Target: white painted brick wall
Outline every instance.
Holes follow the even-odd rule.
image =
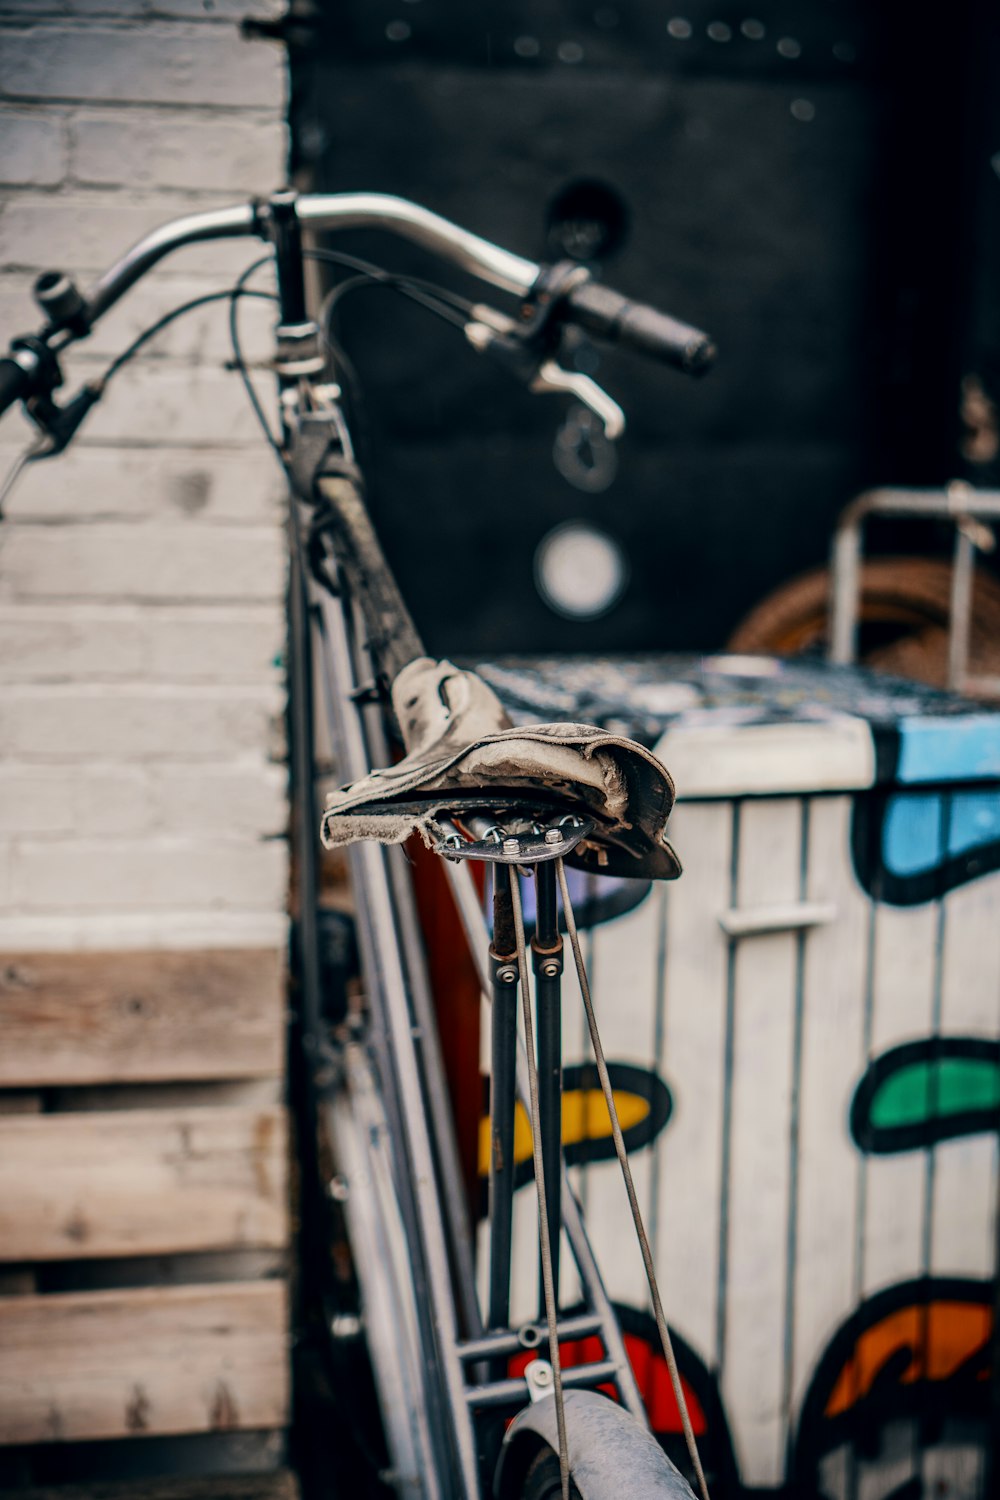
[[[283,940],[286,882],[282,483],[232,372],[225,304],[183,318],[119,375],[68,456],[31,467],[9,501],[0,547],[0,949],[269,943]],[[239,37],[242,16],[280,14],[280,0],[0,0],[0,339],[38,326],[29,290],[38,271],[59,266],[87,283],[149,229],[184,213],[266,192],[285,179],[285,68],[280,48]],[[67,390],[96,373],[143,328],[178,303],[227,285],[261,251],[253,242],[191,248],[172,259],[124,300],[66,363]],[[246,303],[241,320],[250,360],[264,356],[274,315],[270,304]],[[20,415],[0,423],[0,468],[9,464],[30,433]]]

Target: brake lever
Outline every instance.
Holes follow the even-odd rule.
[[[557,393],[571,395],[598,418],[609,441],[616,441],[624,433],[626,422],[624,411],[613,398],[588,375],[563,369],[553,357],[543,358],[540,363],[531,346],[518,337],[515,321],[484,304],[478,304],[472,310],[473,316],[464,329],[467,340],[477,352],[495,356],[513,374],[522,380],[533,394]]]
[[[605,437],[610,441],[615,441],[623,435],[626,423],[624,411],[610,395],[590,377],[580,372],[567,371],[554,360],[550,359],[543,362],[529,388],[534,393],[552,392],[569,394],[592,412],[603,424]]]

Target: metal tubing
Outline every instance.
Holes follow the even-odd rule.
[[[297,868],[298,908],[295,914],[298,939],[299,996],[302,1044],[311,1067],[315,1058],[321,1020],[322,988],[318,918],[318,831],[313,758],[314,730],[312,638],[307,583],[303,576],[299,550],[295,543],[296,503],[292,498],[287,526],[291,545],[288,587],[289,636],[291,648],[289,656],[288,718],[294,846]]]
[[[861,543],[860,524],[838,528],[834,538],[831,568],[831,591],[830,660],[837,664],[849,664],[856,659],[856,635],[859,610],[860,556]]]
[[[529,292],[540,272],[538,264],[507,251],[416,204],[395,196],[373,193],[346,193],[330,195],[301,195],[296,202],[297,221],[315,231],[366,228],[381,229],[411,241],[487,283],[519,296]],[[148,270],[173,251],[200,241],[240,237],[268,237],[271,215],[257,204],[247,203],[185,217],[162,225],[136,244],[94,284],[87,296],[88,315],[92,323],[109,310]]]
[[[516,1084],[517,1008],[518,1003],[516,954],[499,952],[491,945],[490,964],[492,980],[491,1037],[489,1206],[490,1226],[489,1288],[487,1326],[491,1329],[505,1329],[509,1323],[514,1180],[515,1176],[514,1143]],[[510,897],[505,882],[497,880],[494,901],[498,908]],[[495,923],[495,931],[502,931],[503,920],[501,915]]]
[[[427,1108],[431,1121],[444,1210],[453,1257],[453,1268],[466,1335],[477,1337],[484,1331],[476,1287],[471,1231],[435,1012],[413,888],[405,852],[397,846],[388,850],[388,867],[392,883],[400,936],[420,1040],[420,1054],[426,1085]],[[370,762],[380,765],[389,764],[390,754],[380,709],[375,705],[362,710]]]
[[[648,1425],[648,1419],[625,1348],[619,1325],[588,1238],[579,1205],[572,1191],[564,1160],[561,1164],[560,1200],[562,1221],[586,1297],[601,1321],[601,1334],[609,1355],[616,1365],[616,1379],[623,1404],[643,1425]],[[488,936],[485,920],[470,869],[465,862],[445,861],[445,867],[484,995],[490,996],[491,988],[485,959]],[[528,1096],[526,1066],[523,1044],[519,1039],[517,1063],[518,1098],[524,1105]]]
[[[561,1220],[559,1190],[562,1147],[561,997],[562,941],[558,931],[555,865],[549,861],[535,865],[536,895],[536,929],[531,945],[535,979],[540,1131],[554,1291],[558,1307]]]
[[[299,217],[314,230],[370,228],[386,230],[417,244],[484,281],[514,294],[525,294],[533,286],[540,272],[538,264],[507,251],[416,204],[396,196],[374,193],[345,193],[329,195],[306,195],[299,199]]]
[[[98,280],[86,296],[89,321],[94,322],[105,313],[150,269],[168,254],[187,245],[203,241],[227,238],[249,237],[260,233],[261,220],[254,204],[242,204],[185,217],[162,225],[136,244]]]
[[[344,1207],[361,1291],[365,1331],[383,1409],[383,1420],[395,1475],[394,1482],[401,1500],[442,1500],[428,1415],[422,1345],[409,1275],[408,1252],[410,1241],[401,1214],[392,1174],[392,1133],[384,1112],[384,1101],[366,1047],[352,1041],[343,1050],[343,1077],[337,1090],[326,1100],[325,1111],[337,1164],[348,1185]]]
[[[537,1324],[530,1324],[515,1332],[489,1333],[478,1339],[465,1341],[459,1345],[459,1357],[465,1363],[491,1358],[501,1355],[508,1356],[536,1349],[544,1342],[545,1329]],[[601,1319],[595,1312],[563,1318],[558,1325],[559,1341],[569,1341],[603,1333]],[[523,1337],[529,1329],[532,1334],[532,1341],[526,1344]]]
[[[954,557],[951,584],[947,685],[951,691],[960,691],[965,684],[968,665],[971,624],[975,545],[966,528],[960,522],[956,527]]]
[[[468,1405],[474,1410],[523,1405],[527,1392],[527,1383],[523,1377],[498,1381],[470,1388],[467,1393]],[[563,1372],[562,1378],[565,1389],[590,1388],[618,1378],[618,1367],[611,1359],[589,1364],[570,1367]]]
[[[287,326],[301,325],[307,321],[306,299],[301,226],[297,211],[297,196],[291,189],[272,195],[269,205],[272,235],[275,251],[275,260],[281,324]]]
[[[455,1492],[468,1500],[480,1494],[473,1429],[465,1401],[465,1379],[457,1353],[458,1334],[450,1278],[447,1245],[413,1031],[413,1022],[396,926],[385,850],[368,842],[351,847],[351,867],[365,898],[358,906],[359,937],[368,997],[386,1034],[386,1060],[394,1072],[402,1119],[396,1143],[406,1158],[396,1189],[411,1196],[419,1231],[412,1247],[415,1275],[426,1283],[423,1297],[418,1284],[416,1302],[429,1370],[428,1392],[445,1396],[450,1415],[443,1436],[454,1454],[439,1456],[441,1478],[451,1475]],[[330,600],[323,609],[334,685],[331,695],[340,765],[349,780],[365,773],[368,763],[361,722],[347,695],[355,685],[347,625],[340,602]]]
[[[862,531],[867,517],[878,514],[953,520],[959,526],[964,517],[987,521],[1000,521],[1000,491],[977,490],[963,481],[954,481],[942,490],[922,490],[884,488],[863,492],[845,508],[838,521],[832,548],[830,660],[839,664],[850,664],[856,659],[859,608]],[[952,605],[952,639],[949,650],[949,685],[956,688],[969,687],[963,672],[955,672],[955,659],[963,648],[954,644],[955,626],[959,619],[955,605],[964,603],[961,597],[957,599],[953,582]],[[956,551],[956,573],[964,563]],[[971,554],[970,550],[969,607],[971,611]]]

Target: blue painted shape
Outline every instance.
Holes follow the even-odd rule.
[[[882,831],[882,856],[885,867],[894,874],[903,877],[931,869],[940,863],[941,796],[933,794],[895,796],[887,802]]]
[[[949,793],[919,793],[896,796],[887,801],[882,831],[882,857],[886,868],[894,875],[904,877],[932,870],[946,859],[956,858],[973,850],[1000,843],[1000,792],[968,790]],[[948,800],[946,849],[941,850],[944,795]]]
[[[898,721],[899,749],[897,775],[899,782],[906,784],[976,780],[1000,777],[1000,714],[975,714],[941,717],[905,717]]]

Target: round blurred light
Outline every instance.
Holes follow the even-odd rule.
[[[673,39],[684,40],[689,39],[692,35],[693,29],[690,21],[682,17],[674,17],[667,22],[667,31]]]
[[[551,609],[564,616],[580,620],[597,618],[609,611],[620,598],[627,584],[629,571],[626,557],[619,543],[606,533],[583,521],[571,521],[556,527],[543,538],[535,554],[535,579],[540,594]]]
[[[557,55],[562,62],[570,64],[580,63],[584,56],[584,49],[577,41],[565,41],[558,44]]]

